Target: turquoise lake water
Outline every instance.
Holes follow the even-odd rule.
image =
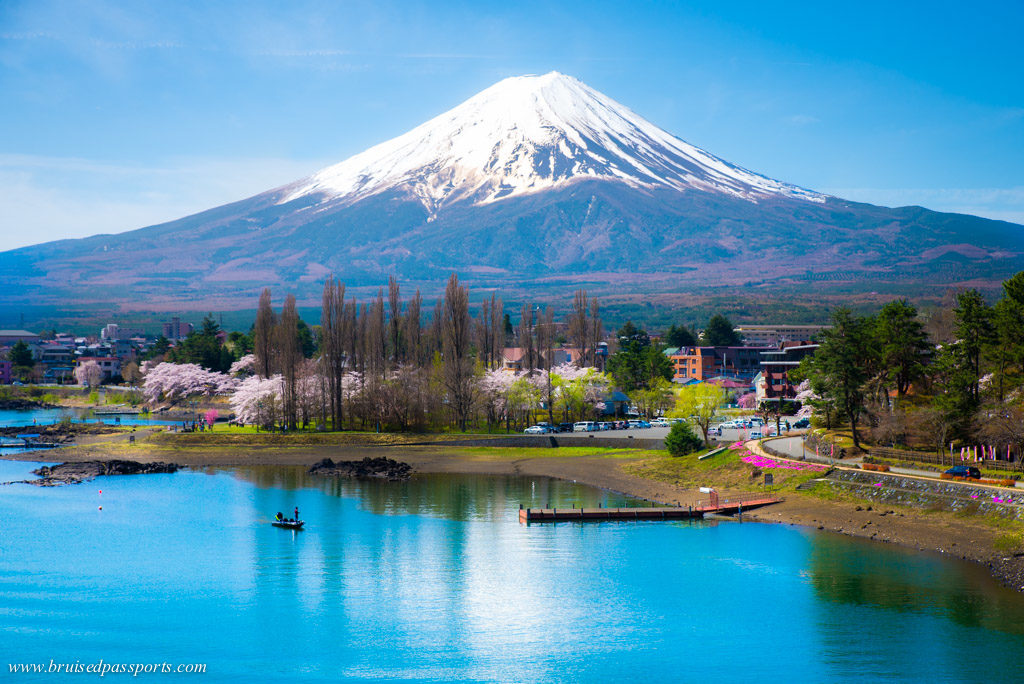
[[[7,662],[207,663],[202,681],[240,682],[357,679],[556,681],[1018,681],[1017,664],[1024,655],[1024,596],[997,586],[980,566],[792,527],[751,523],[617,523],[520,525],[517,506],[628,504],[627,498],[571,483],[534,478],[437,475],[416,477],[409,483],[335,481],[310,477],[300,468],[265,467],[98,479],[81,485],[47,489],[21,485],[0,486],[0,651]],[[310,529],[297,534],[269,526],[273,514],[298,506]],[[0,461],[0,481],[26,478],[35,464]]]
[[[66,417],[75,422],[101,422],[109,424],[138,425],[156,425],[173,424],[173,422],[146,417],[139,415],[124,415],[118,416],[106,415],[96,416],[91,409],[64,408],[50,408],[7,410],[0,410],[0,427],[29,427],[35,425],[43,425],[57,423]]]
[[[138,415],[107,416],[96,416],[90,409],[58,408],[39,408],[41,409],[0,410],[0,427],[14,427],[25,428],[25,433],[31,433],[33,427],[57,423],[66,417],[74,422],[101,422],[114,425],[160,425],[175,424],[169,421],[156,420]],[[10,455],[20,453],[25,450],[0,437],[0,455]]]

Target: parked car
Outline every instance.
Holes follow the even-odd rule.
[[[810,421],[807,417],[799,419],[793,423],[793,428],[798,429],[804,429],[810,427]]]
[[[542,425],[534,425],[525,429],[523,433],[530,434],[546,434],[552,431],[549,427]]]
[[[954,477],[960,477],[972,479],[981,479],[981,474],[979,469],[973,466],[957,465],[946,470],[944,474],[950,475]]]
[[[651,427],[669,427],[670,423],[666,419],[662,418],[658,418],[651,421]]]
[[[574,432],[591,432],[596,430],[596,426],[594,422],[590,421],[581,421],[574,424],[573,429]]]
[[[631,428],[640,429],[645,429],[651,427],[651,423],[644,420],[630,420],[629,424]]]
[[[573,432],[573,423],[559,423],[557,426],[557,432],[564,433],[568,433]]]

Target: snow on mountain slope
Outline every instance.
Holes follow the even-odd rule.
[[[555,72],[543,75],[508,78],[483,91],[457,107],[392,140],[387,141],[289,186],[281,203],[312,195],[332,204],[347,204],[385,191],[396,190],[414,195],[432,212],[450,202],[463,201],[480,204],[562,185],[583,178],[615,180],[636,187],[667,186],[681,191],[694,190],[723,193],[752,201],[773,195],[822,202],[825,196],[771,179],[733,165],[670,134],[574,78]]]

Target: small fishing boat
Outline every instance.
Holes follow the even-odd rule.
[[[271,524],[276,527],[295,530],[302,530],[305,521],[283,520],[274,520]]]

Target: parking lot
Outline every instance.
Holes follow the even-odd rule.
[[[635,439],[664,439],[670,429],[666,427],[653,427],[644,429],[608,430],[589,432],[558,433],[553,436],[582,436],[591,435],[605,439],[627,439],[631,437]],[[747,429],[725,428],[721,437],[717,436],[712,432],[711,439],[732,443],[741,440],[746,441],[749,437],[751,430]],[[544,434],[540,435],[527,435],[546,439],[549,435]],[[783,435],[786,435],[785,429],[783,425]],[[699,430],[694,430],[700,436]]]

